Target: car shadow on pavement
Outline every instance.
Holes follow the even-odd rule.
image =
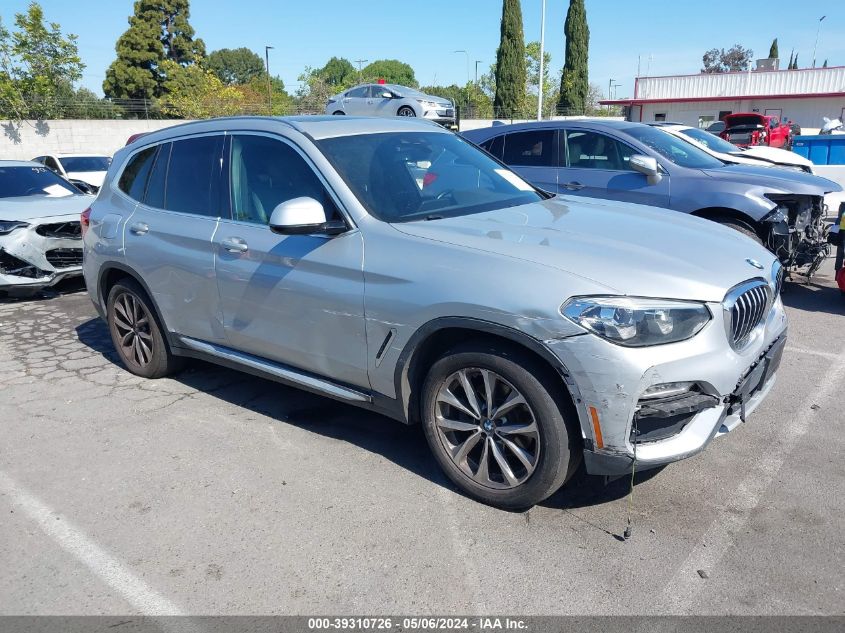
[[[207,393],[228,403],[320,435],[345,442],[385,458],[420,477],[454,492],[461,493],[439,469],[430,453],[420,425],[409,426],[375,413],[248,374],[201,361],[191,360],[184,370],[174,375],[173,379],[199,392]],[[581,465],[567,485],[541,504],[545,507],[566,510],[597,505],[624,498],[630,491],[630,476],[606,483],[603,477],[588,476]],[[125,371],[113,346],[107,326],[101,319],[91,319],[75,327],[79,341]],[[635,474],[635,485],[652,478],[659,469]]]
[[[831,278],[824,275],[819,275],[807,282],[806,278],[796,275],[791,282],[785,284],[781,295],[784,305],[788,307],[809,312],[823,312],[838,315],[845,315],[845,295],[839,289]]]
[[[80,292],[86,289],[82,276],[77,277],[73,277],[60,281],[56,285],[29,293],[17,294],[14,288],[10,291],[4,291],[0,292],[0,303],[9,303],[39,301],[54,299],[58,296]]]

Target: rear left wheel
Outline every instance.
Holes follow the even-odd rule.
[[[147,378],[158,378],[166,376],[178,370],[181,365],[180,359],[173,356],[165,338],[150,300],[138,283],[131,279],[122,279],[113,286],[109,293],[107,303],[107,319],[112,341],[123,363],[131,373]]]

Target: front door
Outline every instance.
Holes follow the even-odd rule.
[[[322,202],[330,220],[334,214],[340,217],[336,204],[306,158],[297,148],[280,138],[257,134],[233,135],[226,166],[230,179],[232,218],[222,220],[213,241],[216,275],[221,303],[221,314],[229,345],[238,350],[352,385],[368,388],[364,321],[363,242],[360,232],[355,230],[333,237],[322,235],[279,235],[270,230],[268,222],[274,208],[282,202],[300,197],[312,197]]]
[[[561,167],[558,178],[558,192],[562,194],[601,198],[662,207],[669,207],[670,181],[667,173],[658,184],[649,184],[646,176],[632,169],[629,165],[630,157],[638,152],[634,148],[608,135],[588,130],[570,129],[561,134]]]
[[[216,230],[221,209],[219,192],[223,143],[223,135],[205,135],[162,144],[156,154],[144,196],[125,225],[125,250],[127,263],[138,272],[149,288],[168,329],[181,335],[212,341],[222,340],[222,329],[216,321],[218,299],[211,242]]]

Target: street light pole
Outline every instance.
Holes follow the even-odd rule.
[[[819,18],[819,23],[817,29],[817,34],[814,46],[813,55],[813,60],[812,67],[815,68],[816,66],[816,58],[817,48],[819,37],[821,24],[826,17],[826,15]]]
[[[545,28],[546,6],[546,0],[542,0],[541,21],[540,51],[538,85],[538,102],[537,119],[538,121],[542,120],[543,110],[544,75],[544,50]]]
[[[607,97],[608,101],[612,99],[611,95],[613,83],[614,83],[614,79],[611,78],[609,81]],[[609,113],[610,112],[611,106],[609,103],[607,107]]]
[[[466,64],[467,84],[470,80],[470,58],[468,52],[465,50],[457,50],[452,52],[456,53],[455,54],[459,53],[463,53],[466,57]]]
[[[265,46],[265,58],[267,77],[268,103],[268,113],[272,115],[272,87],[270,71],[269,62],[269,50],[275,48],[272,46]]]

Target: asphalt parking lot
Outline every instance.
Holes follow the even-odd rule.
[[[419,429],[227,369],[196,362],[174,379],[144,382],[117,365],[105,325],[98,320],[86,294],[72,288],[38,299],[0,302],[0,614],[487,614],[845,614],[843,515],[845,511],[845,301],[834,285],[830,260],[811,285],[787,284],[790,339],[776,389],[751,419],[697,457],[638,477],[632,502],[626,480],[607,484],[579,473],[570,485],[528,513],[508,513],[478,504],[457,493],[435,467]],[[621,539],[629,510],[634,524],[632,540]]]

